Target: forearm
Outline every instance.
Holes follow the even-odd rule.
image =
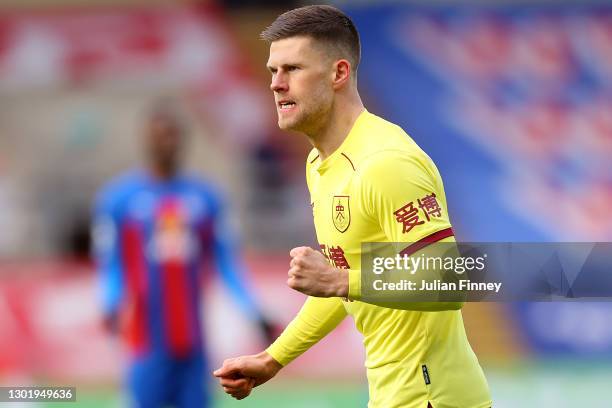
[[[292,361],[303,353],[333,330],[343,320],[346,315],[346,311],[340,298],[319,298],[309,297],[304,304],[300,311],[275,342],[266,349],[266,352],[279,363],[284,366]]]
[[[253,293],[252,286],[249,281],[249,276],[245,271],[242,264],[238,258],[237,254],[233,253],[227,248],[218,244],[215,253],[217,268],[220,274],[221,280],[238,305],[243,313],[251,319],[258,319],[262,316],[261,309],[256,301]]]

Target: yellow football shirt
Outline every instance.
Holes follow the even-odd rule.
[[[405,310],[379,306],[359,301],[361,294],[361,242],[421,242],[454,241],[441,178],[433,162],[401,128],[364,110],[358,118],[341,146],[322,162],[314,148],[307,160],[307,178],[317,237],[322,251],[337,268],[349,269],[349,302],[339,298],[321,298],[309,297],[296,317],[266,352],[285,366],[334,329],[348,314],[352,316],[358,329],[363,335],[370,400],[368,408],[426,408],[429,401],[436,408],[484,408],[492,405],[487,383],[477,359],[468,342],[460,310],[434,312]]]

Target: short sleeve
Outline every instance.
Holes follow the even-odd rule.
[[[425,240],[433,242],[453,235],[440,174],[429,157],[423,153],[413,154],[401,151],[386,151],[377,154],[365,161],[361,177],[361,192],[366,214],[378,222],[389,242],[399,242],[414,243]]]

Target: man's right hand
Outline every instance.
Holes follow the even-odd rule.
[[[273,377],[283,366],[271,357],[266,351],[259,353],[260,354],[239,357],[225,360],[222,366],[213,372],[213,375],[219,379],[221,385],[226,393],[239,400],[247,397],[253,388],[266,382]]]

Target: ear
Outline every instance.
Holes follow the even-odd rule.
[[[351,65],[349,61],[345,59],[340,59],[334,63],[334,68],[333,87],[335,90],[339,89],[345,85],[350,79],[351,75]]]

